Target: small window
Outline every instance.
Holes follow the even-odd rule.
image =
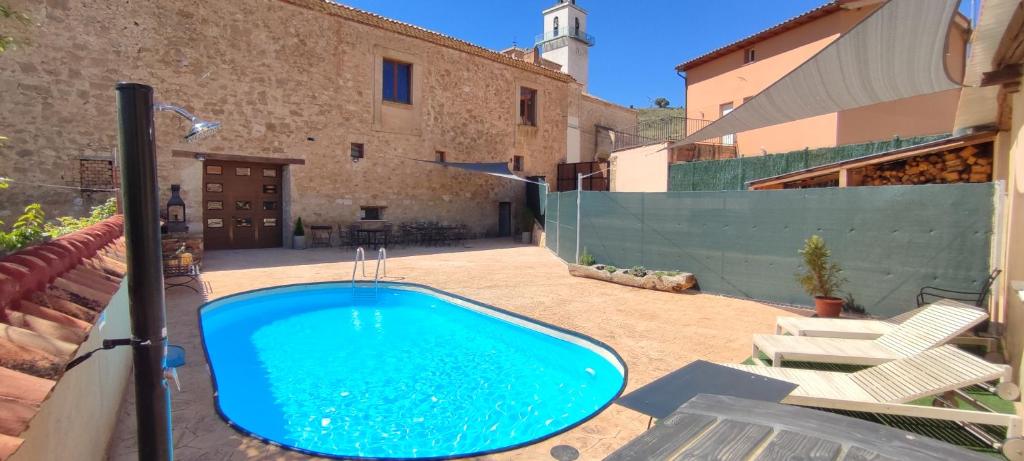
[[[223,201],[208,201],[207,204],[207,209],[210,210],[223,210]]]
[[[264,184],[263,187],[263,193],[266,194],[275,194],[278,192],[277,185],[269,184]]]
[[[268,227],[273,227],[277,226],[277,219],[275,218],[263,218],[263,226]]]
[[[263,201],[263,210],[266,211],[272,211],[277,209],[277,202],[275,201]]]
[[[252,227],[252,218],[248,217],[234,217],[233,219],[235,227]]]
[[[537,90],[525,87],[521,87],[520,96],[520,122],[522,125],[535,126],[537,125]]]
[[[443,163],[446,162],[446,153],[443,151],[435,151],[435,161]]]
[[[578,17],[574,19],[574,36],[579,37],[580,35],[580,21]]]
[[[756,59],[756,54],[755,49],[751,48],[749,48],[744,51],[744,64],[754,62]]]
[[[553,20],[553,37],[558,37],[559,35],[559,17],[555,17]]]
[[[206,166],[206,173],[209,175],[221,175],[223,171],[223,170],[222,166],[211,165],[207,165],[209,166]]]
[[[251,168],[247,167],[237,167],[236,169],[235,167],[235,172],[236,176],[250,176],[251,174]]]
[[[364,158],[364,144],[360,143],[351,143],[351,155],[352,159],[356,160]]]
[[[387,59],[383,59],[383,100],[393,102],[405,104],[412,104],[411,94],[412,76],[412,64]]]
[[[235,209],[238,210],[243,210],[247,211],[252,210],[252,205],[251,201],[236,201],[235,204]]]
[[[223,228],[223,219],[215,218],[211,219],[207,219],[207,227],[212,228]]]
[[[383,215],[384,207],[369,206],[361,207],[360,216],[360,220],[383,220]]]
[[[218,193],[223,192],[223,184],[221,183],[207,183],[206,186],[206,190],[207,192]]]
[[[517,155],[513,157],[512,165],[513,171],[523,171],[523,166],[524,160],[523,156]]]
[[[263,168],[262,171],[263,177],[276,177],[277,175],[277,169],[275,168]]]

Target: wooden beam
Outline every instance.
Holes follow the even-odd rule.
[[[1011,64],[1020,64],[1024,59],[1024,3],[1018,3],[1017,7],[1012,15],[1005,32],[999,43],[993,56],[992,66],[996,68]]]
[[[981,86],[985,86],[1000,85],[1020,81],[1022,74],[1022,64],[1011,64],[990,72],[987,72],[982,75]]]
[[[258,163],[282,165],[305,165],[305,159],[295,158],[269,157],[234,154],[214,153],[200,152],[181,150],[172,150],[172,158],[189,158],[196,159],[201,156],[209,160],[231,161],[238,162]]]

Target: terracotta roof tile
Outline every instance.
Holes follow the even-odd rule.
[[[66,363],[72,359],[86,339],[94,321],[119,287],[120,278],[124,276],[123,266],[124,250],[122,238],[123,218],[118,216],[86,229],[47,243],[24,249],[0,259],[0,460],[18,449],[22,441],[19,437],[63,374]]]
[[[484,48],[466,41],[410,24],[358,9],[329,0],[279,0],[285,3],[330,15],[425,41],[488,59],[492,61],[507,65],[565,82],[573,82],[573,78],[567,74],[525,61],[516,59],[498,52]]]

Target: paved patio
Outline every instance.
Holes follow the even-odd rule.
[[[564,263],[544,248],[511,244],[504,240],[469,241],[464,247],[395,249],[389,252],[388,279],[422,283],[592,336],[616,349],[630,368],[626,393],[696,359],[738,362],[750,356],[752,333],[773,333],[774,317],[793,313],[757,302],[703,294],[672,294],[632,288],[569,276]],[[176,460],[296,460],[309,458],[243,436],[228,427],[217,415],[213,405],[211,386],[198,331],[196,310],[205,297],[177,287],[168,294],[168,329],[171,342],[185,347],[189,363],[178,371],[183,391],[171,390]],[[353,251],[326,248],[300,251],[281,249],[209,252],[205,257],[203,282],[207,285],[206,297],[211,299],[256,288],[294,283],[351,279]],[[551,460],[549,452],[556,445],[567,444],[580,450],[582,460],[599,460],[645,430],[647,417],[614,404],[598,416],[568,432],[532,446],[480,458],[490,460]],[[137,460],[133,396],[128,396],[110,447],[110,461]],[[373,270],[373,261],[367,263],[368,272]]]

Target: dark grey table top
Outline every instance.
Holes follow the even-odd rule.
[[[619,398],[615,403],[658,419],[666,417],[672,413],[680,406],[698,394],[716,394],[777,403],[790,394],[798,385],[746,372],[704,361],[699,360],[689,364]]]

